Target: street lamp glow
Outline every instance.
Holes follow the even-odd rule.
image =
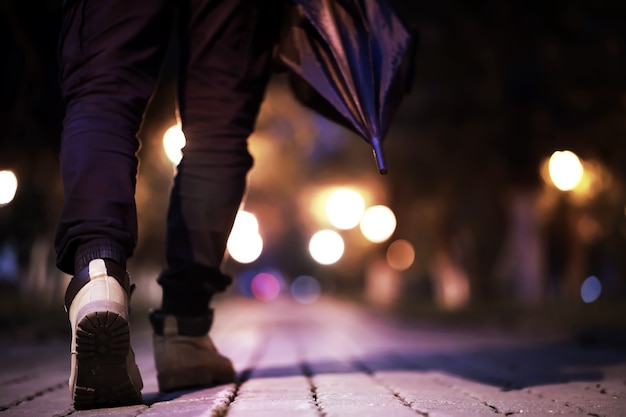
[[[365,208],[365,203],[363,197],[355,190],[347,188],[342,188],[333,192],[327,199],[325,208],[328,219],[333,226],[339,229],[345,230],[354,228],[359,224]]]
[[[548,167],[550,178],[554,185],[561,191],[568,191],[576,188],[582,179],[584,171],[582,164],[579,158],[575,153],[565,150],[567,151],[555,151],[550,158]]]
[[[383,205],[371,206],[365,211],[360,223],[360,227],[363,234],[368,240],[375,243],[379,243],[385,241],[394,233],[397,223],[396,218],[393,212],[389,207]]]
[[[181,160],[183,155],[182,150],[186,143],[186,139],[180,125],[176,124],[166,130],[163,136],[163,145],[165,153],[168,158],[174,165],[178,165]]]
[[[314,234],[310,240],[309,245],[309,252],[313,259],[317,262],[324,265],[329,265],[337,262],[343,255],[344,249],[345,247],[343,239],[338,233],[332,230],[321,230]]]
[[[9,170],[0,171],[0,206],[6,205],[10,203],[14,198],[17,190],[18,183],[17,178],[13,172]]]
[[[257,259],[261,255],[263,248],[263,240],[258,231],[258,222],[255,215],[241,209],[237,214],[232,230],[227,242],[227,249],[230,256],[236,261],[243,264],[251,263]]]

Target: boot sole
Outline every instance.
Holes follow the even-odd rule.
[[[109,311],[95,311],[84,316],[77,325],[76,332],[76,382],[73,394],[74,406],[76,410],[140,404],[142,400],[141,392],[133,384],[127,359],[130,347],[130,337],[128,320],[116,313]]]

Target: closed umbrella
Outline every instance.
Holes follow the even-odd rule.
[[[379,172],[384,175],[387,171],[382,145],[395,113],[410,85],[416,44],[416,33],[398,17],[390,2],[386,0],[290,0],[286,15],[287,23],[278,46],[278,59],[288,68],[294,93],[301,102],[323,115],[347,127],[365,139],[372,147]]]

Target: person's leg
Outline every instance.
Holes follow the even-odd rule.
[[[150,316],[154,331],[154,348],[159,390],[164,391],[234,381],[235,373],[231,362],[217,351],[208,334],[214,316],[209,304],[212,295],[225,289],[231,282],[220,270],[228,237],[245,190],[247,174],[253,163],[247,147],[247,140],[253,129],[269,76],[272,49],[279,26],[275,7],[268,0],[183,0],[181,10],[179,97],[180,118],[187,141],[171,195],[167,229],[167,269],[163,271],[158,280],[163,290],[162,310],[152,312]]]
[[[60,84],[66,107],[61,143],[60,159],[65,199],[56,235],[57,263],[60,269],[71,275],[88,264],[90,258],[109,258],[123,264],[132,255],[137,239],[137,222],[134,196],[138,161],[136,155],[139,145],[136,137],[146,105],[153,91],[167,44],[171,15],[162,12],[167,0],[113,0],[104,2],[89,0],[65,0],[64,5],[64,17],[59,54],[61,69]]]
[[[166,0],[101,1],[93,0],[65,0],[63,7],[63,27],[60,41],[61,87],[67,105],[62,138],[60,160],[66,200],[59,222],[56,239],[57,265],[66,273],[74,275],[68,286],[65,303],[72,330],[70,388],[75,408],[79,409],[140,403],[142,383],[130,344],[128,319],[130,283],[125,268],[126,259],[132,254],[137,237],[137,227],[134,197],[138,142],[136,136],[145,107],[154,87],[167,42],[170,13],[164,10]]]
[[[166,254],[168,267],[160,276],[159,281],[163,289],[163,310],[168,313],[187,315],[201,314],[206,311],[211,295],[224,290],[232,280],[220,272],[228,236],[245,190],[247,174],[253,163],[247,147],[247,140],[253,129],[270,73],[271,54],[279,27],[279,17],[272,1],[246,0],[213,1],[209,0],[182,1],[180,42],[179,107],[182,125],[187,141],[171,195],[168,217]]]

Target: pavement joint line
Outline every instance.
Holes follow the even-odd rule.
[[[226,415],[231,404],[235,397],[235,392],[238,391],[238,388],[234,387],[231,389],[226,389],[219,392],[217,396],[213,401],[211,405],[211,416],[222,415]]]
[[[503,414],[498,408],[482,398],[454,384],[451,384],[443,381],[439,378],[433,378],[434,382],[444,387],[446,387],[474,400],[475,400],[487,407],[496,414],[502,415]],[[505,415],[511,415],[510,413]]]
[[[34,393],[27,396],[4,405],[0,405],[0,412],[6,411],[23,403],[34,400],[34,399],[55,391],[61,389],[66,386],[66,382],[60,382],[58,383],[43,389],[39,390]]]
[[[385,389],[404,406],[408,408],[417,414],[423,417],[430,417],[428,412],[419,410],[413,407],[413,403],[405,398],[398,392],[379,378],[377,376],[375,371],[364,362],[353,356],[350,360],[351,365],[357,370],[362,372],[368,376],[377,384],[381,386]],[[394,357],[399,363],[405,362],[401,359],[397,360],[399,355],[395,354]],[[345,334],[339,334],[342,336],[345,338]]]
[[[214,402],[211,417],[226,417],[229,411],[231,405],[236,399],[242,386],[250,379],[257,365],[267,350],[270,337],[269,335],[263,338],[263,342],[259,344],[259,347],[250,355],[249,366],[242,371],[239,375],[230,394],[228,394]]]
[[[306,358],[306,351],[302,337],[302,333],[299,331],[293,333],[293,347],[299,360],[299,367],[309,386],[311,396],[311,400],[319,416],[324,417],[327,415],[321,402],[318,394],[317,387],[314,380],[314,373],[312,368],[305,358]]]
[[[491,404],[490,404],[486,401],[481,402],[486,406],[490,408],[492,410],[497,414],[502,414],[499,409],[495,406]],[[511,414],[506,414],[509,415]]]
[[[210,417],[225,417],[228,413],[230,406],[236,399],[239,393],[241,386],[250,379],[250,377],[253,371],[253,368],[248,368],[242,371],[233,388],[231,392],[218,400],[214,403],[214,407]]]
[[[491,404],[479,396],[476,395],[452,384],[447,383],[436,377],[433,381],[449,389],[455,390],[461,394],[478,401],[489,408],[493,413],[500,415],[511,416],[517,414],[517,412],[511,411],[502,412],[499,408]],[[492,378],[493,383],[502,387],[504,391],[519,389],[512,386],[508,380],[501,378]],[[422,366],[416,362],[412,362],[409,367],[412,369],[418,369],[425,370],[429,368]],[[529,388],[528,394],[537,396],[541,398],[543,395],[532,392]],[[404,358],[403,355],[394,355],[395,359],[398,359],[402,362]],[[426,416],[429,414],[423,414]]]
[[[311,367],[305,360],[300,363],[300,368],[307,381],[309,385],[313,403],[320,417],[325,417],[326,413],[323,409],[323,407],[319,399],[316,385],[313,378],[314,374]]]
[[[375,371],[370,368],[363,362],[357,359],[352,359],[352,363],[355,368],[363,372],[374,380],[378,384],[388,390],[396,399],[402,403],[402,405],[410,409],[415,412],[419,415],[423,417],[429,417],[429,413],[424,411],[419,410],[413,407],[413,403],[405,398],[398,392],[379,378],[377,376]]]
[[[36,374],[32,375],[24,375],[13,379],[7,380],[0,382],[0,387],[19,383],[24,382],[35,379],[39,375]]]

